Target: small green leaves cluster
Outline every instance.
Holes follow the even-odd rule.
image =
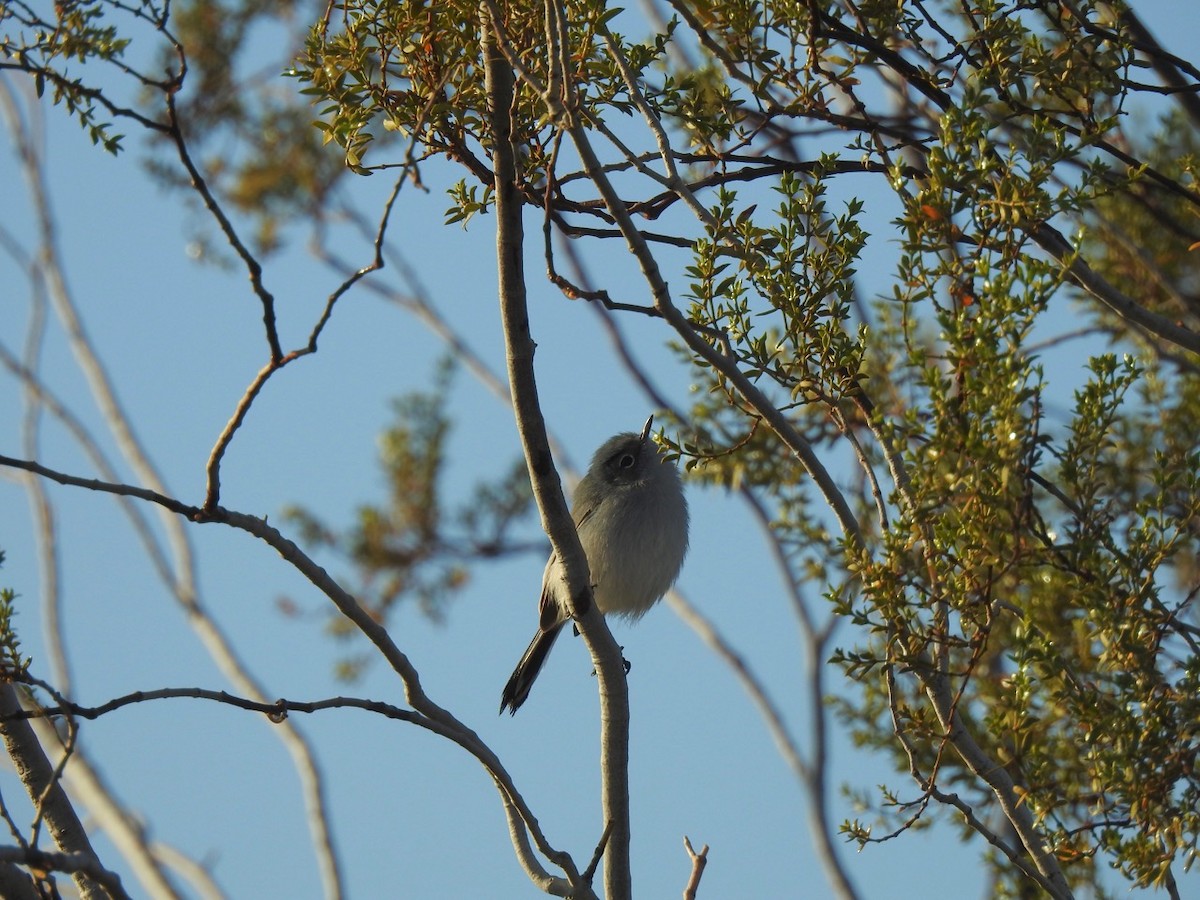
[[[1020,744],[1020,766],[1029,773],[1028,803],[1051,821],[1056,842],[1082,853],[1091,842],[1116,851],[1117,864],[1137,885],[1151,885],[1162,876],[1164,857],[1187,860],[1195,856],[1200,781],[1191,764],[1200,749],[1200,733],[1191,725],[1200,709],[1195,690],[1196,639],[1171,594],[1175,561],[1194,558],[1199,547],[1189,522],[1200,512],[1199,456],[1194,449],[1129,443],[1123,430],[1131,420],[1155,418],[1158,412],[1131,413],[1127,397],[1143,375],[1134,361],[1109,355],[1092,360],[1093,379],[1077,393],[1071,433],[1054,451],[1058,461],[1055,483],[1061,493],[1054,542],[1028,596],[1036,603],[1008,639],[1016,674],[1042,708],[1010,732]],[[1080,767],[1092,774],[1091,783],[1065,777]],[[1129,505],[1118,500],[1128,489]]]
[[[37,96],[41,99],[49,87],[51,103],[63,106],[82,126],[92,142],[114,155],[121,149],[122,136],[112,131],[112,122],[101,118],[107,114],[100,89],[75,72],[92,62],[120,62],[131,40],[120,35],[119,27],[113,19],[112,5],[98,0],[80,0],[76,2],[54,4],[54,19],[45,18],[26,3],[0,3],[0,68],[17,70],[32,76]],[[141,2],[130,7],[133,16],[155,21],[160,17],[151,3]]]
[[[468,183],[465,179],[461,179],[449,188],[447,193],[451,200],[451,204],[445,212],[445,224],[460,223],[465,228],[474,216],[487,212],[491,205],[494,189],[491,184],[480,185]]]
[[[454,203],[446,220],[463,223],[489,206],[490,194],[475,194],[474,186],[490,182],[489,136],[480,51],[479,4],[465,0],[434,5],[353,0],[339,5],[341,28],[323,21],[313,29],[292,74],[308,85],[303,91],[319,104],[320,118],[314,123],[324,136],[344,148],[348,167],[361,175],[374,171],[365,161],[369,146],[386,134],[404,139],[410,162],[443,156],[465,165],[474,184],[459,183],[450,193]],[[599,124],[611,109],[627,117],[637,109],[613,54],[606,51],[600,30],[617,12],[596,1],[568,7],[564,46],[555,54],[548,45],[542,4],[502,4],[504,47],[518,53],[521,70],[539,86],[566,85],[565,114]],[[518,79],[512,140],[520,147],[521,177],[531,202],[539,202],[552,169],[554,135],[566,122],[550,121],[546,100],[527,80]],[[661,59],[671,38],[669,29],[643,42],[628,42],[618,33],[610,38],[638,76]],[[701,91],[692,80],[645,91],[650,103],[676,110],[699,108],[694,99]]]
[[[780,198],[777,208],[761,214],[756,204],[740,205],[735,190],[719,189],[706,236],[697,242],[693,262],[686,268],[691,319],[714,335],[714,345],[736,357],[743,372],[778,399],[780,408],[802,410],[811,404],[836,408],[856,392],[867,336],[850,323],[856,265],[867,236],[858,223],[862,204],[852,199],[836,214],[827,209],[825,174],[820,163],[811,176],[786,173],[772,190]],[[752,482],[778,483],[782,474],[772,462],[756,476],[747,462],[756,455],[749,451],[724,460],[719,452],[707,454],[695,471],[716,482],[733,483],[748,476]],[[734,393],[720,373],[702,365],[698,373],[704,393],[692,413],[697,421],[713,421],[732,411],[727,400]],[[733,444],[750,440],[744,421],[729,424]],[[829,420],[823,412],[807,422],[799,412],[800,427]]]
[[[1138,201],[1125,193],[1144,182],[1101,165],[1090,147],[1116,126],[1129,54],[1109,32],[1043,34],[1011,4],[990,3],[973,10],[974,29],[960,46],[966,60],[988,60],[947,94],[915,180],[894,163],[890,178],[904,209],[896,223],[903,237],[891,298],[876,305],[876,325],[862,355],[866,394],[875,398],[877,453],[900,461],[876,542],[853,562],[860,589],[837,607],[870,638],[840,649],[834,656],[865,688],[859,703],[838,703],[860,741],[894,752],[899,770],[919,772],[918,784],[953,787],[977,814],[994,807],[994,798],[946,748],[946,729],[931,713],[925,691],[929,678],[944,672],[956,690],[956,714],[1005,768],[1074,885],[1094,884],[1097,851],[1139,885],[1155,884],[1175,862],[1193,859],[1197,837],[1195,757],[1200,744],[1194,722],[1198,632],[1190,602],[1196,583],[1196,449],[1183,434],[1196,403],[1190,376],[1163,378],[1157,366],[1128,354],[1097,357],[1071,411],[1054,410],[1048,370],[1034,349],[1048,310],[1064,302],[1062,267],[1046,261],[1031,238],[1044,224]],[[887,789],[880,808],[889,835],[920,823],[934,795],[928,788],[914,793]],[[878,840],[878,827],[848,821],[845,832],[861,842]],[[1141,237],[1158,252],[1162,219],[1147,215]],[[1022,880],[997,857],[1004,891]],[[744,304],[730,320],[745,329],[754,312]],[[1043,79],[1072,77],[1050,91],[1036,89]],[[791,514],[779,527],[805,535]],[[1175,266],[1189,260],[1167,242]],[[1132,251],[1122,264],[1137,269]],[[1087,58],[1099,66],[1083,75]]]
[[[992,0],[978,5],[971,11],[974,30],[967,48],[976,58],[975,75],[994,92],[997,100],[1017,115],[1052,114],[1061,122],[1074,121],[1085,131],[1100,133],[1110,128],[1109,118],[1119,112],[1125,89],[1123,83],[1133,59],[1132,51],[1117,38],[1115,12],[1110,4],[1089,0],[1070,9],[1042,5],[1036,12],[1020,10],[1020,4]],[[1088,22],[1093,27],[1079,28],[1080,21]]]
[[[16,606],[17,594],[10,588],[0,588],[0,678],[9,681],[21,680],[27,671],[31,660],[21,653],[21,644],[15,628],[14,619],[17,613]],[[0,568],[5,558],[4,552],[0,550]]]
[[[1149,450],[1123,433],[1131,418],[1155,419],[1159,411],[1130,415],[1129,394],[1144,378],[1135,360],[1107,355],[1093,359],[1091,380],[1077,392],[1069,429],[1057,438],[978,441],[973,422],[989,420],[978,407],[967,414],[952,457],[942,436],[930,434],[925,446],[939,450],[911,462],[912,491],[921,508],[920,521],[900,521],[886,539],[884,561],[863,567],[865,600],[854,619],[875,634],[875,649],[844,651],[837,656],[852,676],[870,680],[886,665],[916,672],[930,669],[939,655],[970,705],[959,712],[985,734],[1071,876],[1088,882],[1096,848],[1108,848],[1133,883],[1149,886],[1166,873],[1166,858],[1194,858],[1200,785],[1193,764],[1200,747],[1196,716],[1197,630],[1179,600],[1168,600],[1175,563],[1194,559],[1200,547],[1191,523],[1200,511],[1200,455],[1193,447],[1162,440]],[[928,716],[917,682],[896,679],[891,700],[920,771],[938,774],[939,784],[956,780],[957,763],[938,754],[943,728]],[[884,694],[869,691],[861,708],[840,707],[864,742],[881,742],[879,727],[889,713]],[[1017,403],[992,422],[1020,428]],[[850,822],[848,834],[870,841],[870,826]],[[899,828],[914,805],[889,808]],[[987,807],[986,791],[971,798],[971,806]],[[998,456],[996,451],[1024,444],[1025,452]],[[1039,422],[1029,419],[1026,435],[1036,435]],[[1035,410],[1036,393],[1023,398]]]

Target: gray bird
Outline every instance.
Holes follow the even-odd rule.
[[[642,617],[669,589],[678,575],[688,548],[688,510],[677,468],[664,460],[649,434],[654,417],[649,418],[640,434],[624,433],[612,437],[597,450],[586,473],[575,489],[571,512],[589,565],[595,603],[601,614],[615,614],[633,622]],[[562,566],[553,552],[545,569],[542,583],[539,629],[504,688],[500,710],[514,714],[524,702],[561,629],[570,618],[567,587]]]

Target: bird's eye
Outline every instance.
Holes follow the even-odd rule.
[[[618,466],[622,469],[629,469],[633,467],[636,461],[635,456],[629,452],[621,455],[618,461]]]

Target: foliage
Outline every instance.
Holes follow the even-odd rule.
[[[670,19],[643,36],[631,14],[597,0],[566,3],[346,0],[318,14],[289,73],[317,107],[319,119],[265,93],[252,108],[223,79],[251,24],[277,11],[270,2],[221,11],[200,3],[182,8],[166,53],[189,52],[203,85],[189,110],[198,123],[227,122],[254,146],[228,166],[209,160],[217,192],[261,216],[260,248],[275,247],[277,219],[300,208],[323,216],[342,172],[319,147],[334,143],[353,174],[391,171],[420,183],[427,161],[449,166],[447,221],[469,225],[496,204],[492,155],[503,140],[516,147],[521,200],[544,217],[546,265],[565,294],[668,320],[675,301],[666,285],[684,286],[679,352],[691,369],[696,402],[679,415],[678,449],[699,479],[749,491],[770,513],[790,580],[815,582],[846,627],[833,657],[857,691],[838,693],[837,710],[858,741],[894,758],[900,784],[883,785],[869,818],[842,827],[860,845],[893,837],[943,811],[994,867],[997,894],[1101,892],[1101,872],[1112,866],[1137,887],[1173,887],[1175,873],[1193,864],[1200,839],[1200,621],[1200,458],[1194,431],[1200,408],[1197,327],[1196,67],[1161,49],[1125,2],[1022,0],[956,2],[665,0]],[[298,508],[291,516],[311,544],[340,553],[360,574],[371,611],[379,620],[404,595],[436,610],[466,579],[467,564],[510,549],[510,528],[529,505],[520,471],[447,513],[439,486],[449,428],[443,379],[431,393],[404,397],[380,446],[387,501],[363,507],[346,535]],[[4,6],[3,66],[27,72],[111,151],[118,143],[96,110],[126,115],[70,71],[72,59],[118,63],[127,45],[103,18],[115,5],[68,3],[55,21],[20,4]],[[571,284],[556,264],[616,240],[638,260],[653,307],[612,301],[617,285]],[[511,135],[492,134],[480,31],[489,27],[516,80]],[[1149,104],[1170,105],[1146,137],[1133,124]],[[134,16],[161,23],[165,13],[145,5]],[[145,89],[175,90],[138,76]]]
[[[52,104],[62,104],[87,132],[92,142],[115,154],[121,149],[122,136],[112,130],[114,124],[101,118],[116,111],[100,88],[74,73],[89,63],[98,62],[121,66],[130,41],[108,15],[112,5],[101,0],[84,0],[80,2],[54,4],[51,16],[38,11],[36,4],[6,3],[0,6],[0,69],[14,69],[32,75],[37,95],[41,98],[49,85]],[[162,15],[149,2],[130,7],[132,17],[157,19]]]
[[[556,6],[562,22],[548,21],[542,3],[499,6],[501,45],[518,78],[514,131],[524,197],[566,236],[616,237],[610,204],[561,148],[576,120],[607,143],[607,168],[628,211],[654,219],[687,204],[694,225],[677,216],[647,236],[687,281],[689,325],[736,368],[733,373],[689,348],[699,392],[680,445],[692,469],[712,482],[751,487],[769,501],[798,578],[820,574],[840,610],[858,627],[836,656],[862,692],[840,710],[861,741],[893,752],[918,794],[890,787],[884,794],[886,832],[908,828],[939,802],[961,818],[964,833],[987,836],[1008,791],[1029,821],[1007,855],[990,854],[1006,892],[1035,876],[1054,883],[1054,864],[1037,860],[1036,837],[1075,886],[1094,885],[1100,859],[1141,885],[1169,883],[1172,863],[1191,864],[1199,837],[1195,609],[1199,465],[1190,430],[1195,354],[1137,329],[1080,278],[1080,249],[1151,314],[1179,315],[1161,295],[1189,295],[1190,259],[1183,251],[1197,207],[1190,151],[1160,140],[1144,158],[1131,155],[1125,133],[1138,69],[1167,63],[1139,37],[1122,5],[989,2],[975,5],[674,2],[668,27],[642,41],[609,32],[626,19],[598,1]],[[479,6],[353,3],[314,30],[297,73],[323,99],[324,130],[359,172],[397,164],[384,150],[368,150],[378,122],[411,141],[409,159],[443,155],[464,168],[449,219],[469,220],[490,185],[486,101],[478,54]],[[809,479],[746,384],[754,385],[800,436],[860,476],[849,492],[862,532],[839,535],[820,501],[831,489]],[[889,287],[865,299],[858,266],[871,241],[848,179],[866,175],[888,186],[896,204],[891,239],[899,238]],[[1098,353],[1057,325],[1070,302],[1122,349]],[[964,727],[1007,778],[1004,784],[982,775],[956,730]],[[1104,235],[1140,202],[1139,229],[1119,242]],[[861,842],[880,839],[869,824],[848,823],[847,834]],[[1081,379],[1072,408],[1061,409],[1062,384]],[[1152,270],[1158,298],[1144,296],[1142,265]],[[1075,352],[1075,371],[1062,364],[1061,343]],[[1062,236],[1083,229],[1090,235],[1082,246]],[[1153,260],[1128,248],[1161,247]],[[1160,241],[1161,217],[1178,226]]]
[[[15,605],[17,594],[9,588],[0,588],[0,669],[5,680],[19,680],[26,674],[31,660],[20,653],[20,641],[15,629],[13,621],[17,611]],[[0,550],[0,566],[4,564],[5,553]]]

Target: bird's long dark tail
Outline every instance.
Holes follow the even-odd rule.
[[[519,707],[524,703],[564,623],[560,622],[545,630],[539,630],[522,657],[504,688],[500,708],[501,714],[507,709],[514,716]]]

